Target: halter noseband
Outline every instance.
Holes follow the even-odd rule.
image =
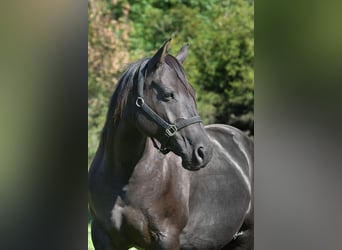
[[[171,124],[167,122],[161,117],[156,113],[145,103],[144,98],[143,90],[145,79],[142,72],[143,70],[139,69],[137,92],[137,98],[135,103],[137,107],[143,111],[154,121],[161,127],[164,129],[164,137],[161,142],[161,146],[159,148],[153,138],[152,139],[154,146],[164,154],[166,154],[170,151],[167,147],[170,137],[173,137],[177,132],[183,128],[193,124],[202,122],[200,115],[185,119],[182,119]]]

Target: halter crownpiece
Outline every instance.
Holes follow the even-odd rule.
[[[167,147],[170,137],[173,137],[177,132],[183,128],[193,124],[202,122],[200,115],[185,119],[182,119],[171,124],[167,122],[150,108],[144,101],[143,89],[145,80],[145,78],[142,72],[145,69],[139,69],[138,77],[137,96],[135,103],[137,107],[143,111],[155,122],[164,129],[164,138],[161,143],[160,147],[157,146],[156,142],[152,139],[154,146],[158,149],[164,154],[166,154],[170,151]]]

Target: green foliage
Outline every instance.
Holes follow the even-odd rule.
[[[131,47],[129,51],[149,51],[151,55],[167,38],[172,37],[177,49],[187,41],[190,45],[189,57],[184,65],[190,81],[198,92],[198,108],[206,123],[226,123],[236,125],[242,129],[252,131],[253,127],[254,79],[253,63],[254,59],[254,3],[249,1],[235,0],[190,1],[180,0],[163,1],[149,0],[140,1],[130,0],[131,8],[130,17],[133,22],[133,30],[130,34]],[[175,49],[171,48],[171,53],[178,53]]]

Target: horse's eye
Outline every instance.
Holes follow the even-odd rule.
[[[165,100],[168,101],[172,99],[174,99],[174,93],[172,92],[165,92],[163,97],[164,97]]]

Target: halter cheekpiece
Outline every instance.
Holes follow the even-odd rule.
[[[145,79],[143,72],[141,72],[145,69],[139,69],[138,76],[137,97],[135,103],[137,107],[143,111],[155,122],[164,129],[164,136],[161,140],[161,145],[162,146],[158,147],[154,139],[152,137],[153,144],[158,150],[164,154],[166,154],[170,151],[167,146],[170,138],[174,136],[177,132],[183,128],[193,124],[202,122],[201,117],[199,116],[195,116],[190,118],[184,119],[179,120],[174,123],[169,123],[166,121],[156,113],[145,103],[143,91]]]

